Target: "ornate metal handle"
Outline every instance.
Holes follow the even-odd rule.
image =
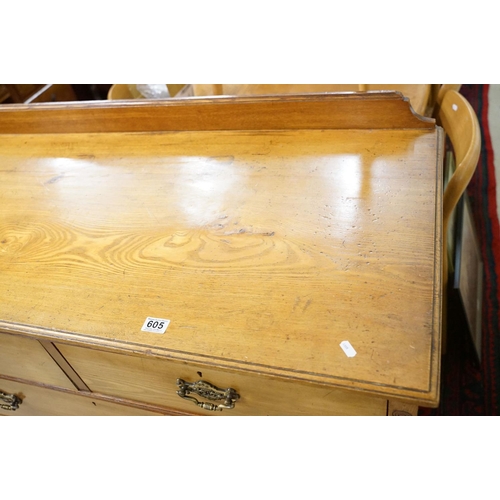
[[[7,394],[0,391],[0,409],[11,411],[16,411],[19,407],[22,401],[19,397],[13,394]]]
[[[240,397],[233,388],[224,389],[220,389],[207,382],[200,380],[193,383],[188,383],[181,379],[177,379],[177,384],[179,387],[177,394],[183,398],[191,401],[201,408],[210,411],[221,411],[224,409],[233,409],[236,402]],[[224,400],[223,404],[215,404],[207,402],[198,401],[195,397],[188,395],[193,393],[212,401]]]

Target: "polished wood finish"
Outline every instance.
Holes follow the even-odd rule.
[[[423,115],[425,114],[431,91],[431,84],[222,84],[215,85],[211,84],[193,84],[194,90],[194,94],[198,96],[219,95],[253,96],[260,95],[283,94],[319,93],[330,92],[387,91],[391,90],[401,92],[404,96],[408,97],[412,106],[416,113]]]
[[[453,90],[449,90],[439,105],[438,122],[444,129],[452,144],[457,167],[446,188],[443,199],[443,239],[444,249],[447,249],[447,226],[451,215],[474,173],[479,159],[481,144],[481,133],[479,123],[475,112],[465,97]],[[443,272],[446,286],[448,274],[447,252],[445,250]]]
[[[107,95],[108,100],[132,100],[138,97],[133,94],[130,89],[128,84],[113,84],[110,88]]]
[[[443,136],[432,120],[419,120],[401,96],[390,93],[287,97],[194,99],[158,103],[16,106],[16,112],[0,108],[0,184],[3,188],[0,210],[0,287],[8,292],[0,304],[0,330],[52,342],[92,391],[171,407],[174,378],[196,368],[214,384],[240,385],[248,400],[241,400],[243,411],[276,414],[294,412],[284,404],[297,396],[302,403],[295,414],[386,414],[388,400],[396,398],[418,405],[437,406],[439,398],[440,346],[442,156]],[[172,320],[164,335],[140,331],[148,315]],[[347,339],[358,353],[349,359],[338,344]]]
[[[433,130],[436,124],[433,119],[415,116],[404,97],[394,92],[378,92],[368,97],[363,94],[346,94],[287,96],[275,96],[259,98],[230,97],[208,98],[187,98],[150,101],[146,100],[112,101],[89,103],[57,103],[36,106],[22,105],[0,106],[0,134],[28,134],[118,132],[205,131],[236,130],[266,130],[383,129],[404,128]]]
[[[439,91],[437,95],[436,102],[440,106],[445,96],[448,91],[452,90],[458,93],[462,85],[463,84],[442,84],[439,89]]]
[[[430,99],[429,97],[428,108],[425,116],[431,116],[435,118],[437,117],[439,111],[439,107],[445,95],[448,90],[454,90],[458,93],[460,89],[462,84],[431,84]]]

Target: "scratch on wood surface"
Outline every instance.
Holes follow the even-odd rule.
[[[292,310],[293,313],[295,313],[297,309],[301,304],[303,297],[299,296],[297,296],[294,303]],[[309,307],[312,302],[312,299],[308,299],[305,303],[301,308],[302,313],[304,313]]]
[[[237,234],[247,234],[245,233],[263,236],[274,236],[275,232],[274,231],[266,232],[256,232],[251,229],[246,228],[242,228],[238,230],[228,231],[223,233],[226,236]]]
[[[147,211],[150,216],[150,218],[154,219],[159,225],[159,222],[155,215],[149,210],[148,206],[144,203],[143,202],[144,209],[145,207]]]
[[[53,177],[44,183],[44,186],[49,184],[53,184],[60,180],[60,179],[64,178],[64,174],[63,174]]]

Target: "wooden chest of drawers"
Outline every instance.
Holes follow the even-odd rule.
[[[0,110],[0,284],[4,298],[0,304],[0,388],[5,400],[20,403],[14,412],[5,403],[1,414],[280,415],[362,415],[415,414],[419,405],[436,406],[439,399],[442,133],[432,120],[416,118],[400,94],[385,93],[370,95],[318,95],[257,98],[183,99],[171,101],[15,106]]]

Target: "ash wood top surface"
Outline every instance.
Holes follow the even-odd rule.
[[[70,342],[83,340],[91,345],[206,363],[213,366],[316,382],[414,400],[427,405],[437,404],[439,380],[440,305],[441,129],[428,127],[423,129],[341,130],[194,131],[131,133],[4,134],[0,141],[0,331],[27,333]],[[140,332],[147,316],[172,320],[164,335]],[[338,345],[348,339],[358,354],[349,359]]]

